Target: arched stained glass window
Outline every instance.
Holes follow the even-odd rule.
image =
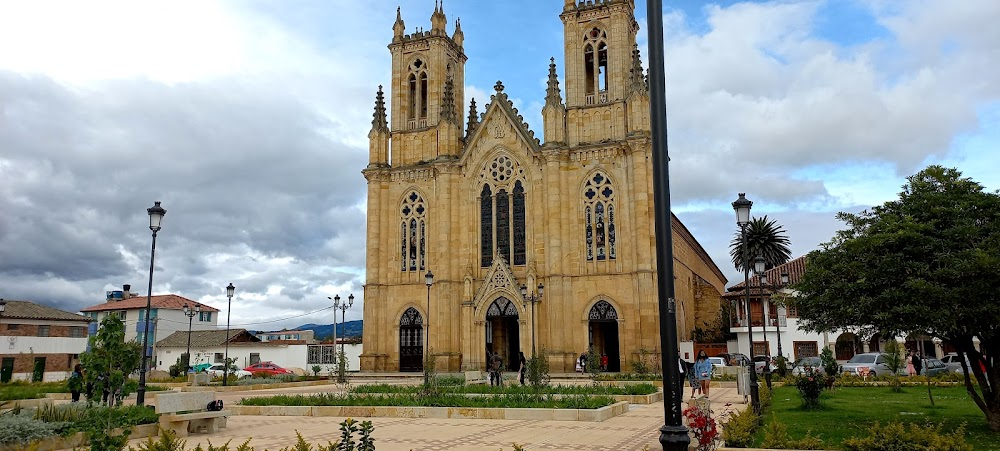
[[[489,185],[484,185],[481,194],[481,258],[483,267],[492,265],[493,251],[493,202],[492,193]]]
[[[510,231],[510,213],[509,209],[510,199],[507,191],[502,189],[497,192],[496,199],[496,232],[497,248],[500,255],[504,257],[507,262],[511,262]]]
[[[617,312],[611,304],[604,300],[600,300],[591,308],[588,316],[589,320],[602,321],[613,321],[618,319]]]
[[[422,270],[427,267],[426,256],[427,245],[426,240],[427,235],[426,208],[423,198],[415,191],[411,191],[404,199],[400,208],[401,220],[400,227],[401,271],[413,271]]]
[[[513,193],[513,265],[524,265],[526,262],[526,240],[525,223],[526,221],[524,189],[521,181],[516,181]]]
[[[595,261],[612,260],[616,258],[616,248],[614,202],[614,190],[610,181],[606,176],[599,172],[589,178],[585,184],[583,193],[586,245],[586,257],[588,261]]]

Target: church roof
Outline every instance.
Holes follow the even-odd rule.
[[[504,87],[502,81],[498,81],[494,87],[497,93],[491,96],[491,102],[486,105],[476,128],[465,142],[466,151],[474,142],[475,144],[488,127],[484,126],[489,118],[496,114],[503,114],[511,122],[516,133],[520,136],[522,141],[528,145],[528,147],[535,151],[540,151],[541,143],[524,119],[519,113],[504,91]]]

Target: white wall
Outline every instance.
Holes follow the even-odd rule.
[[[284,368],[300,368],[311,374],[311,365],[307,363],[308,351],[308,345],[302,344],[283,344],[279,345],[260,343],[241,343],[229,346],[229,359],[236,359],[235,364],[239,369],[250,365],[250,353],[256,353],[260,354],[260,361],[270,361]],[[186,347],[160,347],[155,350],[157,359],[158,369],[167,370],[186,351]],[[192,348],[192,365],[203,363],[215,363],[214,353],[225,353],[225,346],[218,347]],[[361,344],[344,344],[344,350],[350,371],[358,371],[360,367]],[[322,372],[325,373],[329,365],[324,363]]]
[[[87,338],[47,337],[23,336],[4,336],[1,344],[0,342],[0,354],[28,354],[32,353],[37,354],[80,354],[86,351],[87,342]]]

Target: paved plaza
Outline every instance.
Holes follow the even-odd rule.
[[[661,449],[658,439],[658,430],[664,423],[663,402],[648,405],[631,405],[629,413],[601,422],[515,420],[400,418],[356,418],[360,421],[371,421],[375,428],[373,435],[378,451],[435,450],[512,450],[514,442],[526,449],[569,450],[642,450],[647,446],[652,450]],[[215,434],[193,434],[186,439],[189,450],[199,443],[206,447],[209,439],[215,446],[231,440],[234,447],[248,438],[256,450],[269,449],[273,451],[295,444],[297,430],[311,444],[325,443],[339,438],[339,424],[345,418],[331,417],[231,416],[228,421],[228,427]],[[711,388],[711,406],[716,415],[744,409],[743,397],[737,394],[733,383]],[[217,397],[232,405],[244,397],[283,394],[330,392],[341,390],[336,385],[220,393]],[[419,379],[395,378],[391,380],[369,380],[365,382],[419,383]],[[130,444],[134,447],[140,440],[133,440]],[[570,383],[559,379],[553,383]],[[685,395],[691,394],[686,387]]]

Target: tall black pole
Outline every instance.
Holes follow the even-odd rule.
[[[231,305],[232,298],[235,291],[235,286],[231,283],[227,287],[227,298],[228,296],[227,311],[226,338],[225,344],[224,371],[223,386],[228,386],[228,379],[230,363],[228,359],[228,351],[230,336]]]
[[[429,348],[429,335],[430,328],[429,324],[430,314],[430,292],[431,284],[427,282],[427,318],[424,323],[425,325],[425,335],[424,339],[425,343],[425,361],[423,370],[424,376],[424,387],[430,387],[429,372],[430,355]]]
[[[660,338],[663,383],[665,397],[664,404],[665,424],[661,427],[659,440],[664,450],[687,450],[690,443],[687,427],[682,424],[681,391],[677,383],[679,379],[679,363],[673,264],[670,195],[669,186],[669,157],[667,137],[662,6],[661,0],[649,0],[647,4],[648,35],[650,59],[649,78],[651,105],[651,121],[655,227],[656,259],[657,267]]]
[[[752,408],[758,416],[760,413],[760,402],[757,377],[756,370],[756,366],[753,360],[753,337],[752,330],[753,326],[752,321],[750,301],[749,266],[749,257],[746,236],[746,230],[747,224],[740,224],[741,230],[741,237],[744,259],[744,263],[746,299],[746,313],[747,317],[750,363],[749,369],[750,373],[750,393]]]
[[[536,343],[535,332],[535,304],[536,302],[533,298],[531,303],[532,311],[532,324],[531,322],[532,328],[532,357],[534,358],[536,354],[536,346],[535,341]]]
[[[186,353],[187,357],[187,361],[185,371],[185,378],[187,373],[191,368],[190,355],[191,339],[193,319],[193,314],[189,314],[188,312],[184,312],[189,318],[189,329],[187,337],[187,349]]]
[[[146,389],[146,375],[149,357],[149,329],[151,305],[151,292],[152,288],[155,254],[155,247],[157,231],[153,230],[152,239],[151,254],[147,295],[147,302],[146,307],[143,346],[143,354],[140,375],[139,385],[137,391],[136,405],[144,405],[144,397]]]

